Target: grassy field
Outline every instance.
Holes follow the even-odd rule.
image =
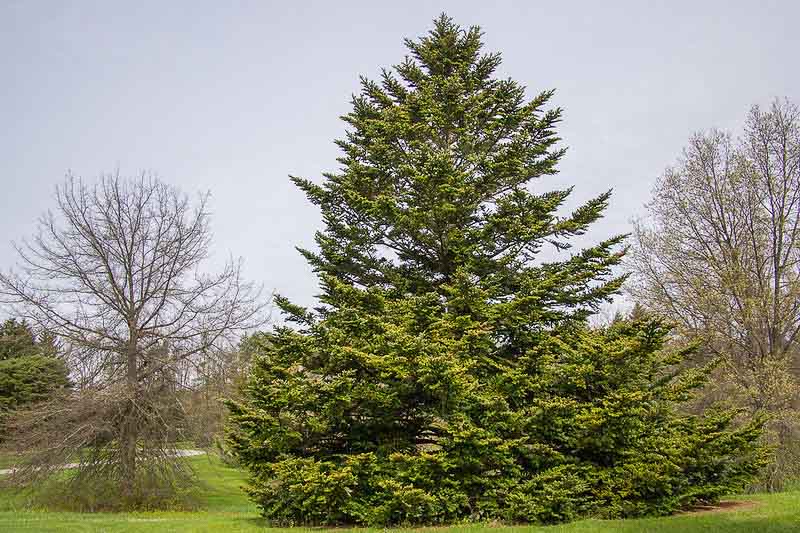
[[[309,531],[308,528],[281,529],[267,527],[258,517],[257,510],[240,490],[243,480],[242,472],[227,467],[213,457],[197,457],[191,459],[206,486],[202,496],[208,508],[200,512],[107,513],[87,514],[20,510],[18,499],[7,493],[0,493],[0,532],[214,532],[218,531],[271,533]],[[463,525],[446,528],[422,528],[414,531],[489,533],[600,533],[657,532],[674,533],[717,532],[800,533],[800,490],[776,495],[750,495],[739,498],[750,503],[721,511],[697,513],[654,519],[601,521],[587,520],[559,526],[541,527],[529,526]],[[382,529],[361,529],[357,531],[386,531]],[[412,529],[396,529],[396,533]]]

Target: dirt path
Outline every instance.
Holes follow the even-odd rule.
[[[758,502],[742,500],[742,501],[737,500],[735,501],[722,501],[715,505],[699,505],[685,512],[685,514],[698,514],[723,512],[748,509],[756,506]]]

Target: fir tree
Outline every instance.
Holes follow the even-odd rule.
[[[326,228],[316,236],[319,252],[300,250],[321,278],[320,306],[306,310],[281,297],[276,300],[290,324],[253,339],[260,347],[243,400],[232,403],[228,443],[251,473],[250,493],[269,520],[285,523],[432,523],[466,519],[498,519],[553,522],[590,514],[614,516],[666,513],[702,499],[711,500],[745,482],[759,465],[758,423],[733,431],[730,412],[701,419],[679,415],[675,406],[702,383],[703,372],[678,375],[669,372],[676,359],[662,349],[668,330],[655,320],[623,321],[603,330],[589,330],[585,319],[618,291],[624,279],[611,273],[622,257],[622,235],[570,254],[570,239],[585,232],[608,205],[610,192],[591,200],[567,216],[558,215],[572,189],[535,193],[538,178],[553,174],[564,152],[555,131],[562,111],[549,107],[552,90],[526,100],[525,89],[514,81],[494,77],[500,54],[483,54],[480,29],[464,30],[443,14],[427,37],[405,41],[411,55],[376,82],[366,78],[344,121],[349,125],[342,147],[341,170],[320,183],[292,178],[322,212]],[[561,260],[541,260],[546,246],[567,255]]]
[[[35,334],[27,323],[13,318],[4,321],[0,326],[0,361],[15,358],[40,354],[41,349],[36,340]]]
[[[22,406],[49,398],[52,394],[69,386],[68,371],[63,360],[58,358],[55,342],[52,336],[45,334],[37,336],[26,322],[13,319],[9,319],[0,324],[0,423],[9,411]]]

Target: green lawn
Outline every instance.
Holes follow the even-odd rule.
[[[219,460],[208,457],[191,458],[207,488],[203,495],[208,509],[200,512],[106,513],[88,514],[15,510],[20,503],[7,493],[0,493],[0,531],[17,532],[210,532],[225,531],[242,532],[259,531],[269,533],[309,531],[308,528],[283,529],[267,528],[258,518],[257,510],[239,489],[243,482],[242,472],[224,466]],[[653,532],[682,533],[704,532],[779,533],[800,532],[800,490],[776,495],[750,495],[740,498],[751,501],[754,505],[718,512],[676,516],[656,519],[601,521],[587,520],[560,526],[543,527],[529,526],[460,525],[447,528],[423,528],[416,531],[432,531],[436,533],[458,532],[581,533]],[[410,530],[397,528],[397,532]],[[361,529],[360,531],[385,531]]]

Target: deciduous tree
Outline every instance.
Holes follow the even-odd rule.
[[[779,488],[785,478],[800,475],[800,449],[793,444],[798,438],[797,411],[800,406],[800,191],[800,110],[789,101],[775,101],[766,111],[755,105],[748,115],[743,135],[738,140],[722,130],[694,135],[677,164],[667,170],[656,185],[652,201],[648,205],[648,218],[637,223],[630,265],[636,276],[629,290],[638,303],[676,322],[681,339],[701,342],[706,357],[720,358],[724,363],[715,376],[716,396],[735,401],[753,414],[764,412],[771,414],[773,434],[783,445],[783,453],[765,478],[768,487]]]
[[[173,443],[180,433],[175,425],[179,405],[176,399],[178,365],[196,361],[217,346],[236,339],[236,334],[258,323],[258,292],[242,280],[239,263],[230,261],[216,274],[205,274],[202,269],[211,241],[206,194],[194,201],[150,174],[129,178],[106,174],[93,184],[71,176],[57,188],[57,209],[42,216],[36,236],[16,247],[21,261],[16,271],[0,274],[0,296],[13,306],[17,315],[56,335],[73,348],[74,357],[92,357],[93,380],[77,394],[20,421],[16,427],[21,444],[41,452],[18,477],[48,475],[82,449],[82,466],[73,479],[102,478],[103,483],[119,482],[124,502],[133,506],[149,496],[146,485],[172,479],[176,460]]]

